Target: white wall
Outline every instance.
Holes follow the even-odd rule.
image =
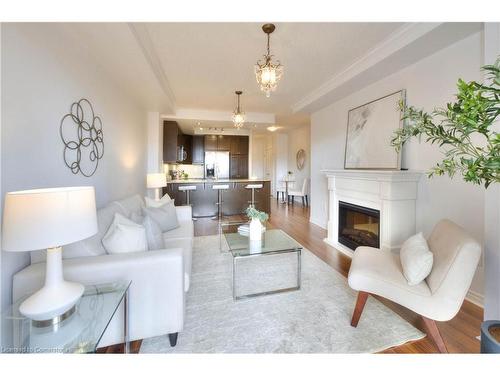
[[[163,154],[163,122],[160,117],[160,112],[148,112],[147,117],[147,173],[154,173],[162,171],[163,160],[162,162]]]
[[[487,190],[485,196],[485,301],[484,320],[500,320],[500,188],[499,184],[493,184]],[[487,23],[485,26],[485,46],[484,51],[486,64],[492,64],[500,55],[500,23]],[[495,127],[497,132],[500,132],[500,120],[497,120]]]
[[[302,183],[305,178],[310,178],[310,165],[311,161],[310,144],[310,125],[305,125],[298,128],[288,131],[288,170],[292,171],[296,182],[293,190],[299,190],[302,188]],[[306,158],[304,167],[302,170],[298,170],[296,160],[296,154],[302,148],[306,154]],[[301,198],[296,198],[297,202],[301,200]]]
[[[408,104],[430,110],[451,100],[456,90],[455,83],[460,77],[466,80],[481,80],[480,67],[483,63],[482,40],[482,33],[477,33],[444,49],[433,55],[426,58],[312,114],[311,121],[311,142],[312,146],[311,169],[312,180],[311,221],[326,228],[328,199],[326,177],[320,173],[321,168],[343,169],[346,128],[348,110],[385,95],[406,88]],[[447,177],[437,177],[430,179],[423,177],[419,184],[417,207],[417,230],[428,235],[438,220],[446,217],[465,227],[478,241],[483,241],[484,223],[484,193],[483,188],[467,184],[458,177],[452,181]],[[409,143],[403,151],[403,167],[416,170],[427,170],[443,157],[437,147],[424,143],[420,143],[416,140]],[[470,289],[477,294],[483,295],[483,266],[481,265]]]
[[[249,173],[249,177],[254,178],[265,178],[265,159],[266,137],[262,134],[254,134],[252,140],[252,144],[250,150],[252,161],[251,168]]]
[[[287,174],[288,170],[288,134],[284,133],[274,133],[273,136],[273,148],[274,170],[274,186],[280,186],[280,183]],[[275,191],[273,191],[273,195],[275,195]]]
[[[96,189],[97,206],[102,206],[108,202],[137,192],[145,193],[146,156],[147,112],[136,105],[118,84],[110,80],[85,52],[85,47],[68,43],[64,35],[58,34],[53,24],[2,24],[2,136],[1,143],[2,159],[2,192],[45,187],[80,185],[93,185]],[[95,175],[90,178],[72,174],[63,161],[63,147],[59,134],[59,127],[62,116],[68,112],[72,102],[86,97],[93,103],[95,112],[102,117],[105,151]],[[11,300],[11,280],[14,273],[28,264],[29,254],[8,253],[2,252],[2,305]]]

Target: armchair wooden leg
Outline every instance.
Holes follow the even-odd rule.
[[[356,327],[357,327],[360,317],[362,313],[368,297],[369,293],[365,292],[359,291],[355,308],[353,313],[351,322],[351,326]]]
[[[424,323],[425,329],[430,338],[431,338],[437,347],[440,353],[448,353],[446,346],[437,326],[436,322],[433,320],[422,316],[423,321]]]

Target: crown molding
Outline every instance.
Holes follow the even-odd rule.
[[[158,82],[158,83],[165,94],[169,103],[168,104],[170,108],[175,108],[175,104],[176,100],[163,67],[160,59],[155,49],[149,33],[146,24],[142,23],[127,23],[132,33],[135,37],[140,47],[142,52]]]
[[[232,122],[232,118],[233,112],[229,111],[218,111],[201,109],[183,108],[177,108],[174,114],[164,114],[160,116],[164,119],[169,119],[173,120],[178,119],[190,120]],[[275,114],[270,113],[252,112],[245,112],[246,119],[245,122],[250,123],[275,124]]]
[[[305,96],[291,107],[294,113],[304,110],[310,105],[354,78],[371,67],[379,63],[399,50],[407,46],[416,40],[440,26],[443,23],[408,23],[398,29],[388,37],[369,51],[363,56],[339,73],[333,76],[320,86]]]

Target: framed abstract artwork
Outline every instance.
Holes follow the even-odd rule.
[[[390,141],[395,130],[402,126],[402,112],[400,106],[400,102],[405,102],[405,89],[400,91],[390,94],[350,110],[348,113],[348,118],[344,169],[376,169],[399,170],[401,165],[401,155],[391,146]]]

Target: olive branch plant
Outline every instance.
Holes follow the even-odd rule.
[[[493,125],[500,115],[500,57],[494,64],[483,66],[482,69],[485,73],[485,83],[482,84],[474,81],[466,82],[459,78],[457,85],[458,91],[455,101],[448,103],[445,108],[438,108],[430,113],[400,103],[403,115],[402,119],[406,121],[407,125],[395,131],[391,144],[399,153],[405,142],[414,137],[425,137],[425,141],[443,148],[445,158],[429,171],[429,177],[436,175],[447,175],[452,178],[457,173],[461,174],[465,181],[487,187],[491,184],[500,182],[500,134],[493,129]]]
[[[258,210],[253,207],[249,207],[246,210],[246,212],[247,216],[251,219],[257,219],[262,222],[264,222],[268,220],[269,219],[269,215],[267,213]]]

